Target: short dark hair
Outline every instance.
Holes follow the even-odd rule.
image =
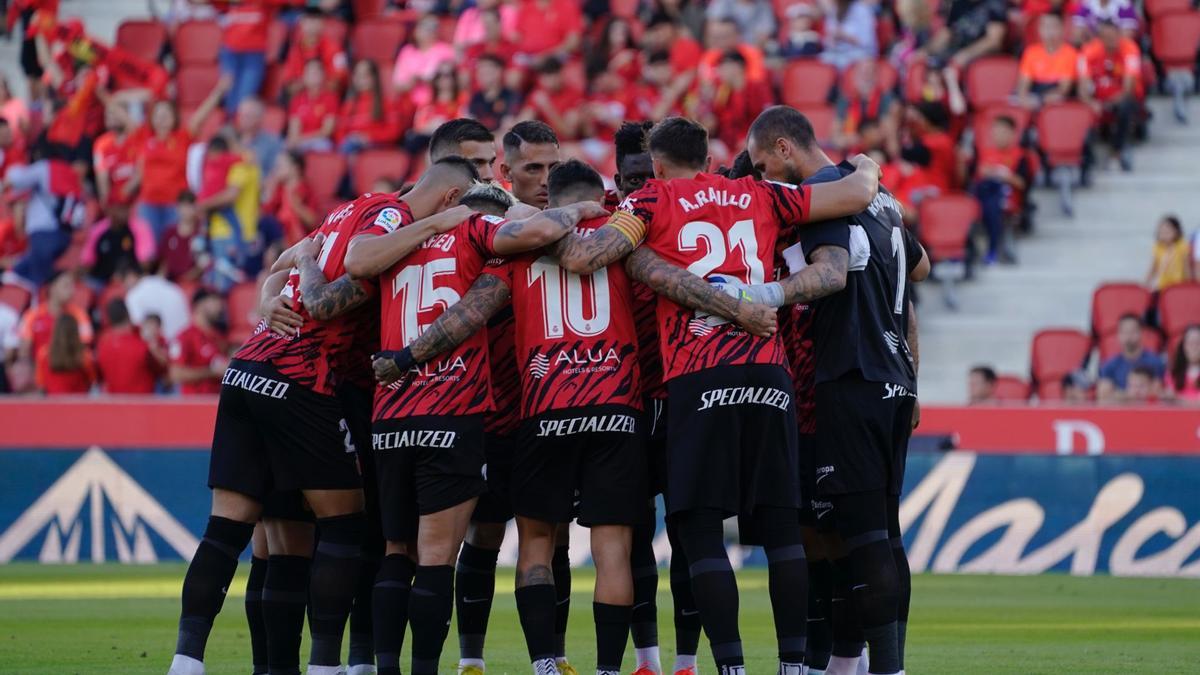
[[[180,193],[176,201],[181,204],[185,203],[190,204],[195,204],[197,200],[196,195],[189,190],[185,190]]]
[[[429,146],[430,157],[435,161],[445,156],[457,154],[462,142],[471,141],[485,143],[495,141],[494,134],[478,121],[467,118],[459,118],[447,122],[441,125],[435,130],[430,139]]]
[[[645,60],[647,65],[652,65],[662,63],[670,63],[670,54],[666,51],[660,50],[649,53]]]
[[[931,101],[922,101],[913,105],[914,107],[921,116],[934,127],[943,130],[949,129],[949,116],[947,110],[942,104]]]
[[[744,68],[746,67],[747,63],[746,59],[742,53],[736,49],[730,49],[723,53],[720,59],[720,63],[725,63],[729,62],[738,64]]]
[[[768,148],[780,138],[785,138],[801,149],[811,149],[816,143],[815,133],[812,124],[804,114],[789,106],[777,105],[768,108],[758,115],[750,127],[749,134],[760,148]]]
[[[540,74],[556,74],[562,72],[564,65],[561,59],[553,56],[544,58],[536,68],[536,72]]]
[[[756,171],[750,158],[748,151],[742,150],[734,159],[731,166],[724,168],[723,175],[728,178],[734,180],[749,176],[757,180],[761,179],[761,175]]]
[[[504,69],[507,65],[506,61],[501,57],[493,53],[489,52],[483,54],[479,57],[477,62],[490,62],[496,65],[502,69]]]
[[[1157,375],[1153,369],[1149,366],[1144,364],[1138,364],[1133,367],[1130,372],[1130,375],[1139,374],[1144,376],[1152,380],[1157,380]]]
[[[198,304],[211,297],[221,297],[217,291],[209,287],[201,286],[194,291],[191,302],[192,307],[194,307]]]
[[[510,131],[503,137],[503,148],[506,153],[518,152],[522,144],[552,144],[558,147],[559,141],[553,129],[547,124],[538,120],[526,120],[514,125]]]
[[[995,371],[992,367],[984,365],[980,365],[971,368],[970,373],[975,374],[979,374],[987,383],[995,383],[997,379],[997,375]]]
[[[466,178],[473,182],[477,182],[481,179],[478,171],[470,161],[458,155],[449,155],[433,162],[432,167],[444,167],[460,173],[462,177]]]
[[[670,14],[660,9],[651,16],[646,25],[646,29],[652,29],[662,25],[670,25],[674,26],[678,24],[678,21]]]
[[[616,159],[618,170],[626,157],[630,155],[638,155],[646,152],[646,141],[648,133],[654,126],[653,122],[647,121],[632,122],[626,120],[616,132],[614,140]]]
[[[708,133],[705,127],[694,121],[683,117],[668,117],[654,126],[649,132],[647,140],[647,148],[652,154],[665,158],[672,163],[688,168],[703,169],[708,159]]]
[[[105,310],[107,321],[110,326],[119,326],[128,323],[130,319],[129,313],[124,299],[120,298],[114,298],[107,303]]]
[[[297,167],[302,174],[306,167],[306,157],[304,153],[296,150],[290,150],[286,152],[290,159]]]
[[[1004,125],[1015,131],[1017,128],[1017,124],[1015,119],[1008,115],[1000,115],[994,118],[993,123],[996,123]]]
[[[557,201],[557,197],[574,189],[583,187],[604,190],[603,180],[598,172],[593,168],[580,160],[568,160],[557,165],[548,175],[548,190],[551,200]]]
[[[1139,326],[1143,326],[1143,318],[1138,314],[1132,312],[1128,312],[1121,315],[1118,321],[1118,324],[1122,323],[1129,320],[1135,321]]]
[[[207,149],[210,151],[219,152],[225,152],[229,150],[229,142],[223,135],[215,135],[208,143]]]
[[[1179,217],[1173,214],[1167,214],[1162,217],[1161,220],[1169,224],[1175,231],[1177,236],[1181,237],[1183,234],[1183,230],[1182,223]]]

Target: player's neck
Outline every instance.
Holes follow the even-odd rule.
[[[824,168],[836,165],[820,148],[814,148],[810,151],[805,153],[802,157],[800,169],[802,177],[807,180]]]

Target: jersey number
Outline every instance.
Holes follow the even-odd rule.
[[[741,265],[740,280],[749,284],[760,284],[764,282],[765,273],[763,264],[758,255],[758,244],[755,234],[753,221],[748,219],[738,221],[725,233],[715,224],[704,221],[689,222],[680,230],[679,244],[681,251],[697,251],[701,240],[705,242],[707,251],[701,258],[687,267],[688,271],[700,277],[705,278],[726,263],[729,257],[735,250],[740,251]]]
[[[540,281],[542,288],[542,303],[545,335],[547,339],[564,337],[564,320],[574,334],[584,337],[596,336],[608,329],[610,322],[610,296],[606,268],[597,269],[591,275],[577,275],[562,269],[553,258],[543,256],[530,265],[527,282],[531,286]],[[590,296],[585,303],[584,279],[589,281]],[[592,317],[588,318],[583,315],[588,304],[592,309]]]
[[[419,324],[418,313],[433,310],[440,306],[443,311],[459,301],[461,296],[451,287],[435,287],[435,278],[444,275],[454,275],[456,271],[456,259],[446,258],[431,261],[423,265],[414,265],[403,268],[393,281],[393,297],[404,294],[400,299],[402,310],[400,326],[403,346],[411,344],[430,324]]]
[[[904,307],[904,294],[907,277],[907,254],[901,229],[894,227],[891,234],[891,243],[892,251],[896,258],[897,266],[897,285],[894,304],[894,314],[902,314]]]

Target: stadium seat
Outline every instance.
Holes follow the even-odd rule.
[[[1098,343],[1099,358],[1101,363],[1120,352],[1121,348],[1116,333],[1110,333],[1099,338]],[[1142,328],[1142,345],[1146,350],[1156,353],[1161,353],[1163,349],[1163,339],[1159,332],[1151,328]]]
[[[928,68],[924,62],[918,61],[909,66],[906,73],[902,93],[905,101],[913,103],[919,102],[923,98],[924,83]]]
[[[1088,105],[1077,101],[1045,105],[1038,114],[1036,122],[1039,146],[1045,156],[1054,181],[1060,192],[1060,204],[1063,211],[1068,216],[1073,214],[1071,191],[1083,159],[1088,135],[1094,120],[1094,112]]]
[[[800,110],[809,120],[813,127],[816,140],[823,144],[833,139],[837,123],[837,114],[834,106],[826,105],[824,106],[807,107]]]
[[[636,19],[640,2],[639,0],[611,0],[610,5],[611,12],[614,16],[626,19]]]
[[[1191,325],[1200,324],[1200,282],[1189,282],[1168,287],[1160,292],[1158,300],[1158,307],[1159,325],[1167,337],[1169,341],[1181,335],[1187,327]]]
[[[1042,383],[1037,386],[1037,398],[1039,402],[1055,402],[1063,400],[1063,388],[1061,378],[1055,381]]]
[[[1152,23],[1166,13],[1171,13],[1179,11],[1188,11],[1192,9],[1194,3],[1190,0],[1145,0],[1144,5],[1144,9],[1146,16],[1150,19]]]
[[[348,35],[349,29],[345,21],[334,17],[326,17],[323,21],[323,35],[335,44],[340,45],[344,44]]]
[[[1092,302],[1092,330],[1095,337],[1102,338],[1115,332],[1122,316],[1132,313],[1140,317],[1144,316],[1151,303],[1151,294],[1143,285],[1130,282],[1104,283],[1094,291]]]
[[[350,38],[350,49],[355,59],[366,59],[376,62],[380,66],[382,79],[391,80],[390,71],[400,47],[403,43],[407,34],[406,26],[402,22],[388,18],[375,18],[357,23],[352,30]]]
[[[279,61],[281,58],[285,44],[288,40],[288,28],[286,24],[279,20],[275,20],[270,23],[267,33],[266,60],[267,63],[273,63]]]
[[[829,101],[831,91],[838,81],[838,73],[835,67],[817,59],[800,59],[786,64],[782,78],[782,87],[783,103],[798,108],[808,108],[826,105]]]
[[[351,7],[353,16],[359,21],[363,21],[377,18],[383,15],[384,9],[387,4],[387,0],[351,0]]]
[[[346,161],[343,155],[334,152],[312,152],[305,155],[305,180],[312,191],[319,207],[319,211],[324,212],[336,205],[338,201],[337,192],[339,184],[346,171]]]
[[[1154,18],[1151,25],[1151,50],[1164,71],[1166,88],[1173,97],[1176,118],[1181,122],[1187,122],[1186,98],[1194,88],[1194,72],[1197,52],[1200,47],[1200,11],[1193,11],[1189,9],[1166,12]]]
[[[891,92],[898,86],[900,76],[896,68],[888,61],[884,59],[876,60],[876,73],[877,89],[884,92]],[[840,87],[845,91],[852,91],[855,83],[855,73],[863,62],[858,62],[853,65],[842,74],[840,81]]]
[[[959,192],[951,192],[923,200],[918,208],[921,227],[921,239],[932,264],[939,266],[938,278],[942,281],[944,303],[951,309],[957,309],[958,305],[955,290],[955,276],[966,277],[967,244],[971,227],[979,219],[981,211],[978,201],[970,194]],[[962,269],[953,271],[946,269],[951,264]]]
[[[203,141],[207,141],[214,137],[226,123],[226,116],[223,109],[217,108],[212,111],[207,117],[199,129],[196,136],[196,140]],[[180,109],[181,120],[187,120],[195,113],[196,106]]]
[[[1030,111],[1026,108],[1005,103],[997,103],[983,108],[975,113],[973,119],[973,129],[975,136],[976,147],[985,147],[989,142],[991,126],[996,118],[1004,116],[1010,117],[1017,124],[1018,138],[1026,131],[1029,126],[1032,115]]]
[[[1024,380],[1018,376],[1012,375],[999,375],[996,380],[994,390],[994,396],[997,401],[1002,402],[1024,402],[1028,400],[1031,394],[1029,384]]]
[[[989,105],[1008,102],[1010,96],[1014,93],[1019,74],[1018,61],[1011,56],[986,56],[975,61],[967,68],[966,79],[966,93],[969,103],[973,109],[980,109]]]
[[[264,78],[260,91],[262,100],[269,103],[274,103],[282,101],[284,97],[283,64],[273,63],[267,65],[265,69]]]
[[[401,181],[408,175],[409,165],[409,156],[405,151],[394,149],[374,149],[361,152],[354,161],[352,172],[352,188],[356,194],[362,194],[370,191],[372,185],[377,179],[384,177]]]
[[[220,79],[220,71],[218,66],[213,64],[205,65],[189,65],[180,68],[176,76],[176,102],[180,109],[193,108],[202,103],[210,95]]]
[[[287,112],[280,106],[270,105],[265,107],[262,125],[265,130],[277,134],[282,135],[286,134],[287,126]]]
[[[176,28],[172,43],[176,61],[178,66],[191,65],[211,65],[217,63],[219,50],[221,42],[221,29],[217,22],[209,20],[192,20],[183,22]]]
[[[1040,391],[1042,385],[1060,382],[1063,376],[1082,367],[1089,356],[1092,348],[1092,342],[1089,336],[1076,329],[1061,328],[1063,329],[1046,329],[1038,332],[1033,339],[1031,354],[1031,374],[1033,382],[1037,383]]]
[[[258,285],[253,281],[236,284],[230,291],[228,297],[228,314],[230,321],[230,341],[238,345],[252,334],[260,319],[258,310],[259,292]]]
[[[19,286],[13,285],[4,285],[0,287],[0,304],[9,305],[19,316],[28,306],[32,295],[25,289]]]
[[[122,22],[117,29],[115,45],[151,63],[159,62],[167,37],[166,27],[160,22],[155,20],[140,20],[131,19]]]

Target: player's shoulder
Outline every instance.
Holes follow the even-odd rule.
[[[392,232],[398,228],[411,223],[413,219],[411,210],[407,204],[393,193],[367,193],[350,202],[347,207],[350,211],[347,216],[353,215],[351,228],[378,226],[388,232]]]

